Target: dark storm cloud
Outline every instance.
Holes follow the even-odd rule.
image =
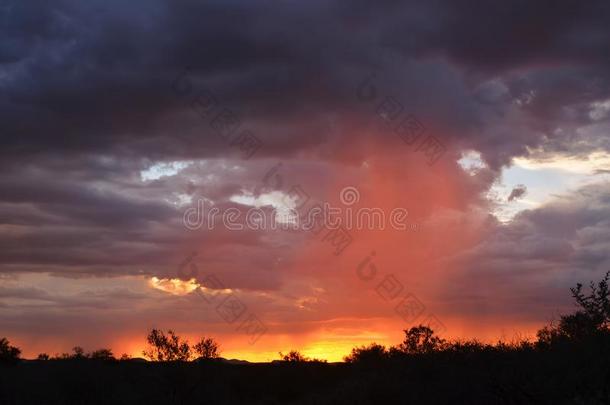
[[[384,2],[377,4],[338,2],[204,2],[191,1],[171,2],[28,2],[9,1],[2,8],[2,55],[1,96],[3,156],[31,156],[51,149],[66,153],[101,152],[131,156],[176,157],[224,155],[228,152],[206,124],[171,91],[171,82],[189,66],[195,89],[204,88],[216,93],[223,103],[263,130],[259,135],[269,147],[261,153],[283,154],[328,143],[327,135],[313,129],[331,111],[338,111],[344,121],[359,122],[349,111],[355,86],[369,70],[402,64],[384,71],[387,82],[407,96],[419,95],[425,115],[442,129],[454,129],[468,146],[483,148],[490,160],[505,163],[510,156],[524,152],[522,140],[535,147],[541,140],[535,130],[511,144],[502,144],[503,135],[480,131],[481,125],[488,125],[491,112],[475,98],[469,85],[461,89],[451,80],[437,80],[452,74],[452,61],[466,71],[457,73],[456,82],[496,77],[514,69],[532,66],[586,66],[593,73],[599,73],[602,87],[607,87],[608,5],[604,2],[515,2],[496,4],[473,2]],[[545,91],[539,91],[536,110],[548,110],[557,100],[546,100]],[[581,93],[592,84],[585,80],[564,94],[566,100]],[[541,86],[545,78],[534,78],[524,91]],[[427,62],[418,67],[425,59],[446,56],[448,61]],[[519,83],[509,83],[511,93],[519,90]],[[467,109],[457,116],[453,112]]]
[[[608,19],[610,15],[610,8],[605,1],[581,2],[544,0],[535,2],[524,0],[496,3],[466,0],[451,2],[442,2],[438,16],[441,23],[439,29],[429,36],[430,42],[442,48],[453,58],[467,65],[476,65],[490,70],[507,69],[535,64],[551,64],[565,62],[608,64],[610,60],[606,53],[600,52],[608,44]]]
[[[143,271],[152,274],[168,274],[190,249],[200,245],[211,269],[229,269],[232,284],[277,288],[277,275],[250,281],[237,273],[245,263],[260,271],[270,268],[283,247],[254,233],[185,234],[180,222],[182,210],[167,201],[180,192],[209,198],[225,206],[244,187],[255,186],[275,160],[300,158],[361,165],[370,149],[356,147],[375,135],[375,109],[363,109],[355,91],[369,73],[375,72],[378,98],[395,96],[433,132],[453,147],[450,158],[458,158],[462,148],[478,150],[491,167],[467,184],[469,198],[480,204],[481,193],[513,156],[528,155],[528,148],[545,147],[549,152],[569,150],[576,139],[579,154],[598,148],[610,149],[607,138],[595,128],[583,132],[576,129],[593,125],[589,103],[610,98],[608,6],[606,2],[506,2],[499,4],[464,1],[401,2],[181,1],[85,2],[7,1],[0,8],[0,142],[0,220],[3,225],[27,228],[3,235],[1,259],[7,269],[66,270],[93,274]],[[250,129],[265,143],[240,175],[219,166],[234,164],[239,157],[189,104],[202,91],[212,92],[221,106],[241,116],[242,127]],[[223,178],[221,182],[196,183],[197,191],[186,192],[194,173],[142,182],[138,173],[159,160],[216,159],[220,162],[200,169],[204,174]],[[532,257],[564,244],[546,240],[530,245]],[[183,74],[193,90],[186,96],[177,95],[172,85]],[[310,165],[301,171],[316,174],[309,188],[317,192],[325,172]],[[588,247],[590,261],[599,255],[599,248]],[[239,248],[242,256],[230,253]]]

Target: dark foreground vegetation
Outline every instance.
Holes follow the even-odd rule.
[[[4,338],[0,343],[0,404],[240,404],[396,404],[610,404],[610,308],[607,276],[585,295],[580,285],[571,291],[579,308],[574,314],[561,317],[559,321],[540,330],[536,342],[524,341],[491,345],[470,341],[446,341],[434,335],[432,330],[423,325],[405,331],[405,339],[400,345],[389,348],[375,344],[354,349],[345,362],[332,364],[306,358],[296,351],[280,355],[281,360],[265,364],[232,362],[219,358],[219,347],[213,339],[205,338],[192,347],[173,333],[154,330],[147,337],[150,348],[145,353],[152,361],[123,357],[117,361],[107,348],[86,354],[78,347],[73,353],[31,361],[19,360],[19,351]]]

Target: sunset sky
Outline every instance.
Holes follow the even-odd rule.
[[[150,328],[172,329],[191,340],[207,335],[219,340],[223,357],[259,361],[278,359],[278,352],[298,349],[308,356],[338,361],[355,346],[376,342],[392,346],[402,341],[403,329],[425,322],[445,337],[492,341],[534,337],[537,329],[572,309],[569,287],[599,279],[610,267],[610,8],[608,1],[402,1],[145,1],[7,0],[0,4],[0,333],[22,349],[24,357],[67,352],[77,344],[89,350],[110,346],[116,355],[140,356]],[[372,230],[345,225],[344,244],[337,247],[336,229],[231,229],[220,221],[193,227],[199,205],[243,216],[251,209],[272,216],[292,211],[304,216],[315,204],[325,204],[342,209],[382,211],[387,223]],[[389,224],[395,210],[406,213],[402,230]]]

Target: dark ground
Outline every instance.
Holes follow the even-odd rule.
[[[220,362],[154,363],[131,361],[60,360],[42,361],[23,361],[16,365],[0,367],[0,405],[109,404],[165,404],[395,404],[610,404],[610,357],[606,346],[594,348],[568,348],[550,351],[527,350],[502,352],[450,353],[437,353],[392,360],[388,359],[357,364],[293,363],[247,364],[228,364]]]

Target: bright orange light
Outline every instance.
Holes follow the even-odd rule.
[[[160,279],[156,277],[152,277],[149,281],[149,285],[153,288],[175,295],[185,295],[190,293],[199,287],[199,285],[194,278],[187,281],[183,281],[179,279]]]

